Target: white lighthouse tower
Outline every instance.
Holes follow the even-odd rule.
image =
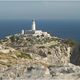
[[[25,32],[22,28],[21,34],[24,35],[25,33]]]
[[[32,29],[30,30],[22,30],[22,34],[24,37],[24,35],[29,37],[32,36],[40,36],[44,35],[44,37],[51,37],[50,34],[46,33],[48,32],[44,32],[41,30],[36,30],[36,24],[35,20],[32,20],[32,27],[31,25]]]
[[[32,30],[34,30],[35,32],[36,28],[36,24],[34,19],[32,22]]]

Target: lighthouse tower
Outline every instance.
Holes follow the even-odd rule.
[[[34,30],[35,32],[36,28],[36,24],[34,19],[32,22],[32,30]]]

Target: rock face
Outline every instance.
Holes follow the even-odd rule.
[[[80,45],[76,45],[73,49],[70,59],[70,62],[76,65],[79,65],[80,67]]]
[[[77,57],[75,62],[73,60],[74,56],[71,55],[73,55],[72,48],[69,44],[64,42],[64,40],[57,38],[52,37],[52,38],[37,37],[33,37],[29,38],[20,36],[18,37],[13,37],[15,38],[14,40],[10,40],[10,39],[3,42],[0,44],[3,45],[3,43],[5,48],[6,47],[7,46],[10,51],[5,54],[3,50],[3,52],[0,52],[0,79],[3,80],[33,80],[37,79],[40,80],[42,79],[47,80],[51,80],[49,79],[54,80],[52,79],[57,80],[55,79],[62,80],[62,79],[69,80],[73,80],[80,79],[80,67],[78,66],[76,66],[70,63],[72,60],[72,62],[76,63],[77,59]],[[4,51],[5,49],[4,47]]]
[[[30,49],[27,49],[30,51],[27,51],[29,55],[30,53],[32,57],[33,58],[37,60],[41,61],[45,63],[47,63],[51,65],[51,64],[56,65],[57,64],[61,65],[62,63],[62,65],[66,64],[70,62],[70,55],[71,47],[66,46],[66,45],[65,45],[60,44],[56,45],[52,47],[49,46],[49,47],[42,48],[38,46],[39,47],[35,47],[35,46]],[[32,52],[33,52],[33,53],[32,54]]]
[[[80,80],[80,67],[70,64],[69,64],[65,66],[51,66],[45,67],[39,63],[29,63],[31,64],[26,65],[28,64],[24,65],[14,65],[6,69],[2,72],[0,72],[0,79],[3,80],[42,80],[40,79],[47,80],[54,80],[52,79],[57,80],[55,79],[62,80]]]

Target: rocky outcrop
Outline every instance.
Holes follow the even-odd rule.
[[[56,64],[59,65],[64,65],[70,62],[70,57],[71,47],[61,44],[57,44],[59,45],[53,45],[55,46],[50,45],[52,46],[42,48],[38,46],[39,47],[34,46],[31,48],[29,49],[28,47],[28,51],[26,48],[28,55],[29,53],[32,57],[32,58],[46,63],[56,65]]]
[[[75,79],[79,80],[80,78],[80,67],[70,64],[63,66],[50,66],[46,67],[43,65],[39,63],[32,63],[31,61],[31,63],[23,65],[14,65],[6,69],[2,72],[0,72],[0,79],[3,80],[43,80],[41,79],[48,80],[54,80],[52,79],[57,80],[55,79],[62,80],[77,80]]]
[[[76,45],[73,49],[72,54],[71,52],[70,62],[76,65],[79,65],[80,67],[80,45]]]
[[[5,46],[0,44],[0,52],[3,53],[8,53],[16,51],[14,50],[16,49],[14,49],[10,47]]]
[[[9,40],[7,40],[4,46],[5,47],[6,45],[9,51],[5,54],[4,52],[0,52],[0,79],[3,80],[32,80],[39,79],[37,80],[41,79],[48,80],[52,79],[51,80],[55,79],[62,80],[62,79],[69,80],[73,80],[80,79],[80,67],[78,66],[76,66],[70,63],[75,63],[80,60],[78,59],[80,58],[76,57],[76,56],[77,55],[72,53],[77,51],[73,51],[73,50],[72,46],[69,45],[73,45],[72,44],[64,42],[64,40],[57,38],[34,38],[36,37],[32,38],[27,38],[24,40],[25,39],[21,37],[16,41],[12,42]],[[5,48],[1,48],[1,50],[6,50]],[[74,55],[76,58],[74,61]],[[2,42],[2,46],[4,43],[5,42]],[[77,52],[79,50],[78,48]]]

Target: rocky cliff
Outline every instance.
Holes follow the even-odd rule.
[[[20,37],[14,36],[16,37],[12,37],[9,39],[1,40],[0,51],[0,79],[3,80],[24,80],[31,79],[29,80],[41,79],[50,80],[56,79],[60,80],[64,79],[69,80],[73,80],[80,79],[80,75],[79,77],[80,71],[80,67],[74,65],[70,63],[73,62],[71,63],[75,62],[73,60],[74,57],[72,56],[73,54],[73,42],[66,40],[60,39],[55,37],[47,38],[42,37],[44,36],[38,37],[28,37],[18,36]],[[6,50],[7,50],[7,53],[3,52]]]
[[[70,62],[73,64],[78,65],[80,66],[80,44],[79,44],[77,45],[73,48],[73,50],[70,58]]]

